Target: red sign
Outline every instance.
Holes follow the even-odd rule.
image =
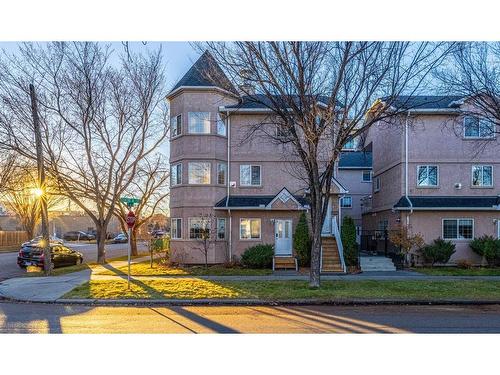
[[[136,219],[134,212],[130,211],[129,211],[126,218],[126,222],[129,228],[130,229],[134,227]]]

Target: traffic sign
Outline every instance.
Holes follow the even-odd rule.
[[[139,198],[129,197],[122,197],[121,199],[120,197],[120,202],[127,205],[129,207],[131,207],[135,205],[139,204],[140,200]]]
[[[136,218],[135,214],[131,211],[130,210],[126,217],[126,222],[128,226],[129,229],[131,229],[134,227],[136,220]]]

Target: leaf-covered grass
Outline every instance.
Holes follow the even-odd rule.
[[[437,301],[447,299],[490,300],[500,299],[500,281],[494,281],[324,281],[320,289],[310,289],[306,281],[228,281],[221,282],[202,280],[194,278],[184,278],[180,279],[132,280],[132,287],[128,291],[126,280],[121,279],[113,280],[93,280],[81,285],[66,294],[64,298],[128,299],[132,298],[151,299],[168,299],[235,298],[258,298],[266,300],[315,299],[342,300],[349,299],[413,299]]]
[[[422,273],[427,275],[440,276],[500,276],[500,268],[491,268],[477,267],[466,269],[455,267],[436,267],[432,268],[428,267],[424,267],[422,268],[415,268],[414,271]]]
[[[222,265],[215,265],[207,267],[201,266],[177,267],[163,265],[156,262],[153,263],[153,267],[151,268],[149,259],[148,261],[137,263],[131,265],[131,276],[138,276],[213,276],[255,276],[268,275],[272,274],[272,269],[253,269],[238,267],[226,267]],[[126,265],[113,270],[105,270],[97,272],[95,274],[104,275],[115,275],[118,273],[127,273],[127,267]]]

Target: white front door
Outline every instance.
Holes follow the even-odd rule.
[[[292,220],[280,220],[276,219],[275,222],[275,256],[288,256],[292,255]]]

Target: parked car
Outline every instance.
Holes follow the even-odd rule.
[[[125,233],[121,233],[117,235],[117,236],[113,238],[112,243],[126,243],[128,242],[128,238],[126,234]]]
[[[37,236],[35,237],[29,241],[25,242],[21,245],[23,247],[29,245],[33,245],[40,244],[38,243],[42,240],[42,236]],[[51,243],[58,244],[62,245],[64,242],[63,240],[55,236],[50,236],[49,242]]]
[[[106,237],[107,240],[113,239],[116,235],[116,234],[111,232],[107,232]],[[93,235],[96,239],[97,237],[97,231],[94,229],[91,230],[86,232],[88,234]]]
[[[53,268],[81,264],[83,260],[83,255],[79,252],[62,245],[56,244],[50,244],[51,254],[51,262]],[[18,254],[17,263],[19,267],[24,268],[28,266],[33,266],[44,267],[44,259],[43,248],[36,245],[28,245],[22,247]]]
[[[165,236],[165,232],[162,230],[154,230],[151,232],[151,236],[154,238],[160,238]]]
[[[63,236],[63,239],[68,241],[85,240],[95,240],[95,236],[91,234],[81,231],[68,231],[70,232],[66,232]]]

